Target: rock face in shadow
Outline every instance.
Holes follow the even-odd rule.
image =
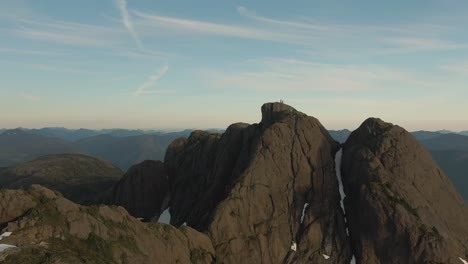
[[[169,199],[169,187],[167,175],[164,168],[164,164],[160,161],[155,161],[147,160],[131,167],[113,188],[112,195],[110,203],[113,204],[122,206],[127,209],[130,214],[138,218],[143,218],[148,221],[152,218],[158,218],[161,213],[166,209]]]
[[[334,155],[339,147],[317,119],[308,116],[287,105],[278,103],[270,103],[262,106],[262,123],[253,125],[241,124],[231,125],[224,134],[211,134],[199,131],[193,132],[188,139],[177,139],[167,149],[165,162],[171,186],[171,200],[170,205],[171,223],[177,226],[185,222],[199,231],[208,232],[216,251],[216,262],[224,263],[349,263],[351,256],[347,237],[334,168]]]
[[[358,263],[461,263],[459,258],[468,259],[468,212],[461,197],[433,160],[428,151],[409,133],[400,127],[384,122],[378,119],[370,118],[351,134],[344,146],[342,165],[343,184],[346,195],[345,204],[349,226],[351,240]]]
[[[86,207],[78,205],[66,199],[59,194],[38,185],[33,185],[29,190],[0,190],[0,198],[7,198],[12,201],[22,201],[16,209],[8,208],[0,214],[0,234],[11,232],[11,236],[1,239],[1,243],[17,246],[0,252],[0,262],[5,264],[74,263],[103,264],[126,264],[135,263],[154,264],[181,263],[214,263],[214,249],[208,236],[186,226],[178,228],[168,225],[156,223],[143,223],[130,216],[123,207],[95,206]]]

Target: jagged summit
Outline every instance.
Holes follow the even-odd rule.
[[[262,114],[262,118],[261,122],[265,124],[268,124],[273,122],[279,119],[286,114],[291,113],[299,113],[297,110],[290,106],[281,102],[272,102],[270,103],[266,103],[262,105],[261,110]]]
[[[267,103],[262,106],[262,120],[260,124],[249,125],[240,123],[230,125],[224,134],[212,134],[204,132],[195,132],[187,139],[177,139],[167,149],[165,162],[171,189],[171,199],[170,203],[171,223],[177,226],[186,223],[198,230],[209,234],[215,246],[217,262],[226,263],[258,262],[267,263],[349,263],[351,256],[347,237],[334,168],[334,155],[339,145],[331,137],[318,120],[301,113],[290,106],[280,103]]]

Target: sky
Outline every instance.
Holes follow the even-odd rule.
[[[225,1],[213,0],[160,1],[148,0],[0,0],[0,127],[134,128],[147,129],[224,128],[235,122],[258,123],[261,118],[260,108],[263,103],[282,100],[300,111],[317,118],[329,129],[354,129],[368,117],[378,117],[411,130],[468,130],[468,2],[464,0],[416,0],[412,1],[336,0],[229,0]]]

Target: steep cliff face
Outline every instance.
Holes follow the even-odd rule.
[[[167,150],[165,163],[169,176],[172,193],[170,208],[173,224],[179,225],[185,222],[201,231],[207,231],[216,250],[216,260],[222,263],[262,262],[266,263],[349,263],[351,256],[341,208],[337,181],[334,170],[334,155],[339,146],[329,135],[317,119],[308,116],[287,105],[276,103],[271,103],[262,106],[262,123],[253,125],[234,124],[222,135],[195,132],[187,139],[180,139],[172,143]]]
[[[169,187],[167,175],[164,168],[164,164],[160,161],[153,161],[147,160],[131,167],[119,181],[114,185],[110,201],[111,204],[119,205],[125,207],[132,216],[139,218],[143,218],[148,221],[152,218],[158,218],[161,213],[166,209],[169,199]]]
[[[345,204],[352,243],[358,263],[462,263],[460,258],[468,259],[468,212],[461,197],[456,191],[451,183],[438,167],[428,152],[413,136],[403,129],[377,119],[372,118],[365,121],[349,138],[344,146],[342,165],[343,182],[346,195]]]
[[[15,207],[5,206],[0,199],[2,209],[0,215],[0,234],[8,234],[8,237],[0,237],[1,243],[10,246],[5,251],[0,250],[0,262],[5,264],[76,263],[101,264],[119,264],[140,263],[149,264],[186,263],[214,263],[214,249],[209,238],[204,234],[200,233],[189,227],[176,228],[169,225],[154,223],[143,223],[132,217],[121,207],[96,206],[88,207],[78,205],[64,198],[59,194],[40,186],[34,185],[29,190],[0,190],[0,197],[14,203]]]

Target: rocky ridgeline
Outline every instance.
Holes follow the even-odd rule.
[[[94,206],[87,207],[78,205],[64,198],[59,194],[38,185],[33,185],[29,190],[0,190],[0,228],[12,233],[9,237],[2,239],[1,243],[17,246],[0,253],[0,262],[5,264],[50,263],[152,263],[212,263],[214,259],[214,250],[210,240],[207,236],[189,227],[176,228],[172,226],[155,223],[147,224],[141,222],[128,214],[124,207]]]
[[[0,232],[13,232],[1,242],[17,246],[3,251],[0,256],[6,263],[303,263],[349,263],[354,256],[357,263],[459,263],[468,258],[468,227],[467,208],[447,177],[442,173],[426,150],[405,129],[371,118],[354,132],[343,147],[342,174],[345,193],[346,217],[340,205],[341,200],[335,168],[335,155],[341,146],[333,140],[318,120],[281,103],[270,103],[262,106],[262,121],[258,124],[233,124],[221,135],[196,130],[187,138],[177,139],[167,148],[165,162],[146,161],[131,168],[114,187],[108,202],[124,206],[132,215],[146,220],[155,219],[169,207],[171,225],[141,222],[130,216],[122,207],[108,206],[82,207],[47,189],[35,185],[30,190],[4,191],[0,192]]]

